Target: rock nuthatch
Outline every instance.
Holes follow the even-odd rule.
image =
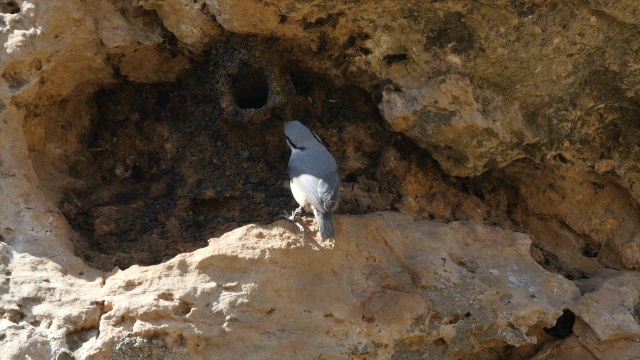
[[[318,223],[320,234],[323,239],[335,237],[333,210],[337,207],[340,191],[340,182],[337,169],[337,164],[334,158],[315,133],[298,121],[290,121],[285,124],[284,129],[286,140],[291,150],[291,155],[288,167],[291,191],[295,199],[300,206],[290,215],[284,216],[292,221],[303,209],[308,212],[313,212]],[[304,235],[304,229],[298,224],[302,229]]]

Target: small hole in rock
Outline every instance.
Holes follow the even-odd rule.
[[[362,46],[358,48],[361,53],[365,55],[370,55],[372,52],[372,50],[366,47],[362,47]]]
[[[544,331],[550,335],[560,339],[566,338],[573,333],[573,326],[575,322],[575,315],[572,311],[568,310],[564,310],[562,315],[557,319],[556,323],[553,327],[549,328],[544,328]]]
[[[439,338],[435,340],[431,343],[435,346],[438,347],[446,346],[447,345],[446,341],[443,338]]]
[[[565,277],[572,281],[575,280],[588,279],[592,277],[587,273],[577,268],[573,268],[573,269],[568,270]]]
[[[363,315],[362,318],[363,321],[369,323],[374,323],[376,319],[375,318],[374,316]]]
[[[402,53],[404,54],[390,54],[383,57],[383,59],[387,65],[390,65],[394,63],[408,60],[408,58],[407,54]]]
[[[267,103],[269,92],[268,82],[264,74],[256,70],[242,71],[234,81],[231,89],[233,99],[237,106],[242,109],[258,109],[263,107]]]
[[[307,97],[312,96],[315,88],[321,88],[324,82],[322,78],[316,73],[308,69],[294,67],[290,74],[290,78],[295,90],[296,95]]]
[[[349,36],[346,41],[345,43],[345,47],[349,48],[354,46],[356,43],[356,37],[354,36]]]
[[[572,163],[571,161],[566,158],[563,154],[559,153],[552,158],[555,160],[560,162],[564,164]]]
[[[595,243],[587,243],[582,247],[581,252],[584,256],[591,258],[593,258],[597,257],[601,247],[601,244]]]
[[[157,299],[167,301],[173,301],[174,299],[173,294],[164,292],[157,296]]]
[[[13,1],[0,1],[0,11],[1,13],[10,14],[15,14],[19,13],[21,9],[17,2]]]
[[[354,173],[350,173],[345,176],[344,181],[346,183],[352,183],[357,182],[357,175]]]

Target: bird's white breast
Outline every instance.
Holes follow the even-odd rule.
[[[297,187],[293,181],[290,181],[290,183],[291,191],[295,199],[298,203],[300,205],[304,207],[306,212],[310,212],[312,211],[310,202],[308,200],[305,194]]]

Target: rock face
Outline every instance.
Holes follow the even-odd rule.
[[[640,357],[640,243],[639,188],[640,48],[640,5],[635,1],[589,1],[351,2],[216,0],[77,1],[11,0],[0,3],[0,223],[0,352],[2,359],[191,359],[196,358],[449,359],[631,359]],[[339,236],[328,242],[310,238],[303,244],[293,225],[272,219],[292,204],[285,177],[287,154],[280,126],[288,119],[301,119],[312,126],[336,156],[342,179],[341,213],[336,216]]]
[[[638,274],[633,273],[609,275],[609,279],[598,285],[593,292],[587,293],[576,305],[576,314],[580,316],[581,321],[576,324],[575,332],[583,345],[595,356],[600,359],[629,358],[637,357],[640,352],[638,341],[640,330],[639,320],[640,316],[640,291],[637,284]],[[582,286],[594,286],[587,281]]]
[[[173,358],[345,358],[350,357],[389,358],[456,358],[496,346],[535,347],[535,330],[553,326],[563,310],[581,296],[573,282],[543,269],[529,256],[530,239],[525,235],[471,222],[446,224],[413,220],[410,216],[393,213],[378,213],[365,216],[343,216],[336,218],[340,237],[325,241],[313,238],[304,243],[292,224],[282,221],[269,226],[250,225],[210,240],[209,246],[145,269],[137,266],[100,277],[91,276],[91,269],[75,269],[74,273],[63,274],[48,261],[25,253],[20,259],[4,257],[5,281],[3,332],[8,335],[2,341],[3,355],[17,359],[22,353],[43,359],[73,352],[76,358],[90,359]],[[25,342],[18,334],[38,341]],[[3,244],[3,254],[12,253]]]
[[[525,123],[518,106],[491,90],[481,89],[473,86],[468,78],[457,74],[452,74],[432,79],[425,87],[404,92],[389,88],[385,89],[380,107],[383,115],[393,130],[405,133],[416,140],[420,145],[428,149],[440,163],[445,171],[455,176],[466,176],[477,175],[492,167],[503,166],[515,160],[526,156],[525,151],[527,145],[537,142],[532,133]]]

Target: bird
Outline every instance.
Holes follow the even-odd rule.
[[[299,121],[295,120],[285,123],[284,130],[286,141],[291,150],[291,155],[288,165],[288,172],[290,180],[290,188],[294,198],[300,206],[289,215],[285,213],[288,219],[295,222],[295,217],[303,211],[314,213],[322,239],[336,237],[333,212],[338,205],[340,192],[340,182],[336,160],[323,144],[319,137],[311,130]],[[304,229],[300,224],[296,223],[303,233],[305,235]]]

